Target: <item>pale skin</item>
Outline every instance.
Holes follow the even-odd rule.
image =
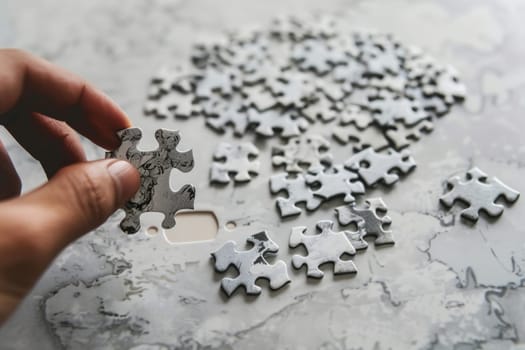
[[[62,249],[75,240],[103,223],[113,212],[124,204],[139,188],[139,174],[129,163],[112,159],[87,162],[77,132],[106,149],[114,149],[120,144],[115,131],[130,127],[131,123],[123,111],[106,96],[81,78],[29,53],[11,49],[0,49],[0,122],[34,158],[40,162],[50,181],[35,190],[21,195],[21,180],[4,146],[0,141],[0,325],[10,316],[44,271]]]

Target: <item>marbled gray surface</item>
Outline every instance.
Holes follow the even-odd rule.
[[[232,219],[238,224],[235,230],[221,229],[216,240],[189,244],[168,244],[161,235],[149,237],[143,233],[128,237],[116,228],[123,214],[118,213],[103,226],[73,244],[59,256],[11,320],[0,329],[0,349],[125,349],[217,348],[342,349],[525,349],[525,229],[521,218],[525,217],[525,203],[522,198],[497,220],[481,219],[475,226],[463,224],[457,216],[458,207],[447,215],[437,203],[446,179],[475,165],[525,194],[524,168],[525,144],[523,139],[525,100],[525,28],[522,23],[525,4],[514,1],[389,1],[295,0],[291,1],[133,0],[124,1],[0,0],[0,46],[22,47],[82,75],[113,97],[148,136],[160,126],[182,130],[181,149],[194,148],[196,167],[191,174],[177,175],[173,182],[180,185],[190,179],[199,190],[196,208],[216,210],[221,226]],[[303,271],[288,270],[293,282],[275,293],[265,289],[257,299],[238,293],[228,300],[219,290],[220,275],[214,273],[208,254],[230,238],[241,244],[247,236],[266,228],[281,248],[278,258],[289,262],[292,252],[286,247],[291,226],[305,225],[311,228],[319,218],[334,219],[331,205],[316,213],[281,223],[268,190],[267,176],[271,168],[270,144],[259,144],[261,164],[269,166],[248,186],[228,186],[220,190],[207,190],[209,161],[220,138],[205,127],[202,118],[187,122],[157,121],[141,115],[149,78],[162,63],[186,60],[193,42],[221,37],[221,30],[264,24],[277,14],[320,12],[336,13],[346,19],[348,26],[372,28],[396,34],[402,41],[420,46],[440,60],[454,65],[460,72],[469,92],[466,103],[438,122],[434,132],[410,148],[419,167],[387,193],[380,189],[369,193],[370,198],[381,195],[387,203],[396,239],[396,247],[385,249],[370,247],[368,252],[354,257],[359,272],[354,278],[326,276],[320,283],[306,280]],[[2,135],[24,180],[24,190],[29,190],[45,180],[41,167],[4,133]],[[86,143],[91,158],[103,158],[103,151]],[[154,146],[153,136],[143,147]]]

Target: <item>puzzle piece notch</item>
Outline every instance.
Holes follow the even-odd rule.
[[[253,176],[259,174],[260,162],[252,158],[259,156],[259,151],[252,143],[248,142],[237,144],[233,144],[222,142],[218,146],[214,156],[215,161],[212,163],[210,177],[210,181],[225,184],[229,183],[233,177],[234,182],[246,182],[251,180]]]
[[[274,264],[269,264],[265,257],[277,253],[279,248],[277,244],[269,237],[266,231],[262,231],[247,238],[247,242],[253,245],[249,250],[240,251],[236,249],[236,243],[233,241],[228,241],[219,249],[211,254],[215,261],[215,269],[219,272],[225,272],[230,266],[234,266],[238,270],[238,275],[234,278],[223,278],[221,282],[221,287],[227,296],[231,296],[239,286],[244,286],[247,295],[259,295],[263,289],[254,283],[261,278],[269,280],[271,290],[276,290],[282,287],[291,281],[288,275],[286,264],[281,259]]]
[[[298,137],[290,138],[286,145],[275,146],[272,150],[272,162],[274,166],[278,166],[285,165],[286,171],[290,173],[297,172],[302,172],[305,170],[302,166],[306,165],[308,170],[322,169],[324,165],[328,165],[332,163],[333,157],[329,152],[331,144],[320,135],[304,135]]]
[[[401,153],[389,148],[385,153],[379,153],[371,148],[367,148],[351,157],[344,163],[345,167],[357,172],[367,186],[373,186],[381,181],[386,185],[390,186],[399,180],[399,175],[393,172],[397,170],[402,174],[406,174],[416,167],[415,161],[410,155],[409,151],[405,149]]]
[[[367,200],[366,199],[364,206],[360,207],[353,203],[335,208],[335,211],[340,225],[345,226],[352,224],[356,224],[358,228],[358,234],[357,238],[364,238],[368,236],[375,237],[374,245],[385,245],[394,244],[395,242],[392,231],[384,228],[385,225],[390,225],[392,221],[390,217],[386,215],[387,211],[387,206],[381,198],[372,198]],[[384,213],[383,216],[379,214]]]
[[[195,188],[191,185],[184,185],[178,192],[172,192],[170,187],[169,178],[172,169],[177,169],[183,172],[189,172],[194,165],[192,150],[181,152],[176,148],[180,141],[180,132],[159,128],[155,133],[155,137],[158,143],[158,148],[151,151],[138,151],[137,146],[143,134],[139,128],[129,128],[118,131],[117,135],[121,140],[121,145],[116,150],[106,153],[106,158],[115,158],[129,161],[138,169],[140,176],[140,190],[125,205],[123,209],[126,214],[120,225],[121,229],[128,234],[137,232],[140,228],[140,215],[145,212],[160,212],[165,214],[162,224],[162,228],[171,228],[176,225],[174,217],[177,211],[184,209],[193,209],[195,194]]]
[[[280,173],[270,177],[270,189],[271,193],[275,194],[281,191],[286,191],[288,195],[288,198],[280,197],[277,198],[276,203],[281,217],[286,217],[300,214],[303,210],[296,205],[300,203],[304,203],[307,210],[312,211],[318,208],[322,202],[321,198],[315,196],[313,192],[307,185],[305,178],[302,174],[295,174],[295,176],[290,176],[286,173]]]
[[[356,201],[355,200],[354,194],[364,194],[365,190],[363,183],[355,180],[359,179],[357,174],[348,170],[341,165],[338,164],[324,170],[320,169],[316,171],[305,174],[305,177],[307,184],[312,185],[316,183],[320,184],[320,187],[312,192],[316,195],[327,201],[338,196],[344,196],[343,200],[348,203]]]
[[[487,174],[476,167],[474,167],[467,172],[466,181],[459,176],[455,176],[446,181],[452,188],[440,198],[441,203],[448,208],[452,207],[455,201],[460,200],[466,202],[469,206],[461,211],[461,216],[471,221],[476,222],[479,218],[479,212],[484,211],[490,216],[497,217],[503,214],[504,206],[495,202],[502,197],[508,202],[513,204],[519,197],[520,193],[506,185],[495,177],[488,178]]]
[[[330,262],[334,264],[334,275],[340,274],[357,273],[357,269],[354,263],[350,260],[342,260],[341,258],[344,254],[355,255],[356,251],[347,237],[344,232],[337,232],[333,231],[334,222],[327,220],[322,220],[317,223],[316,228],[318,232],[313,235],[305,235],[307,228],[303,226],[293,228],[290,236],[289,245],[292,249],[302,244],[308,252],[308,256],[293,255],[292,260],[293,268],[300,269],[303,265],[307,265],[307,276],[320,279],[324,276],[324,272],[319,268],[322,264]]]

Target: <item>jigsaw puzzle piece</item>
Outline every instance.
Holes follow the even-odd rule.
[[[293,268],[300,269],[303,265],[307,265],[307,276],[314,278],[323,278],[324,272],[319,268],[322,265],[331,261],[334,265],[334,274],[338,274],[357,273],[357,268],[351,260],[341,260],[342,254],[355,255],[356,251],[343,232],[335,232],[332,230],[333,226],[333,221],[324,220],[318,222],[316,227],[319,232],[313,235],[305,235],[307,228],[303,226],[293,228],[290,236],[289,245],[292,249],[302,244],[308,252],[308,256],[293,255],[292,260]]]
[[[375,237],[374,245],[387,245],[395,243],[392,231],[385,229],[384,226],[391,224],[391,218],[386,215],[387,210],[387,206],[381,198],[372,198],[365,201],[364,207],[360,207],[353,203],[349,205],[341,206],[335,209],[339,222],[343,227],[353,223],[357,225],[358,229],[358,233],[353,235],[353,242],[368,236]],[[366,248],[369,244],[364,245],[359,242],[356,247]]]
[[[210,178],[211,182],[216,182],[226,184],[230,182],[232,175],[235,182],[246,182],[251,180],[253,176],[257,175],[259,173],[260,163],[258,160],[252,159],[259,155],[259,151],[252,143],[246,142],[247,143],[233,144],[222,142],[218,147],[214,155],[214,161],[212,164]]]
[[[372,186],[381,181],[386,185],[391,185],[399,180],[399,175],[393,172],[397,170],[402,174],[406,174],[416,167],[416,163],[407,150],[403,150],[402,152],[398,152],[392,149],[388,149],[385,153],[379,153],[370,148],[368,148],[354,155],[344,163],[345,167],[357,172],[367,186]]]
[[[485,211],[489,216],[498,217],[503,213],[504,209],[503,205],[494,202],[499,198],[502,197],[507,201],[511,203],[515,202],[519,197],[519,192],[506,185],[498,179],[494,177],[489,179],[487,175],[476,166],[467,172],[466,181],[458,176],[453,177],[447,181],[448,185],[453,188],[442,196],[441,195],[440,200],[442,204],[449,208],[458,200],[466,202],[469,206],[461,211],[461,216],[476,223],[479,218],[479,211]]]
[[[355,180],[359,178],[357,174],[344,168],[342,165],[336,165],[324,170],[320,169],[314,172],[313,171],[305,174],[306,183],[310,185],[317,183],[321,186],[312,193],[322,198],[326,201],[339,196],[344,196],[344,202],[355,202],[354,194],[363,194],[365,191],[364,185],[359,181]]]
[[[176,212],[183,209],[192,209],[195,196],[195,188],[191,185],[185,185],[177,192],[172,192],[169,181],[170,174],[173,168],[185,172],[190,171],[194,165],[192,150],[182,152],[176,149],[181,139],[179,132],[164,129],[160,129],[155,132],[155,137],[158,143],[158,148],[151,151],[139,151],[136,146],[142,137],[142,131],[137,128],[129,128],[117,132],[117,136],[121,139],[121,145],[116,150],[106,153],[106,158],[114,158],[126,160],[136,167],[140,175],[140,186],[137,192],[123,207],[126,214],[120,225],[123,232],[134,233],[140,229],[140,215],[145,212],[160,212],[166,215],[161,225],[165,228],[172,228],[175,224],[174,216]]]
[[[270,177],[270,189],[273,194],[277,193],[281,191],[286,191],[288,194],[288,198],[278,197],[276,203],[281,217],[285,217],[300,214],[303,210],[296,205],[299,203],[304,203],[307,210],[311,211],[317,209],[322,202],[322,199],[314,195],[312,191],[307,185],[304,175],[298,174],[294,177],[289,176],[287,173],[276,174]]]
[[[211,254],[215,261],[215,267],[218,272],[225,272],[230,266],[234,266],[238,270],[238,275],[234,278],[224,278],[221,282],[221,288],[230,297],[238,287],[244,286],[247,294],[252,295],[256,295],[260,294],[262,289],[254,283],[260,278],[268,279],[271,289],[278,289],[290,282],[285,262],[280,260],[273,264],[269,264],[264,255],[274,254],[278,252],[279,247],[274,241],[270,239],[266,231],[262,231],[247,238],[247,242],[253,245],[249,250],[242,251],[236,250],[236,243],[232,241],[228,241],[219,249]]]
[[[286,165],[286,172],[303,172],[302,164],[308,166],[308,170],[313,170],[323,168],[323,165],[331,164],[333,156],[329,153],[330,145],[331,144],[320,135],[303,135],[305,136],[294,137],[289,139],[286,145],[276,146],[272,148],[272,162],[274,166]]]

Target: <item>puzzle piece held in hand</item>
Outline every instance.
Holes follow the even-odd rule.
[[[453,205],[455,201],[461,201],[466,202],[469,206],[465,209],[461,211],[461,216],[474,222],[478,220],[480,211],[486,212],[489,216],[496,217],[500,216],[503,212],[504,208],[501,204],[495,203],[498,198],[502,197],[510,203],[514,202],[518,199],[520,194],[515,190],[506,185],[498,179],[494,177],[490,178],[482,171],[478,168],[474,167],[467,172],[466,181],[457,175],[446,181],[452,188],[440,198],[441,203],[449,208]]]
[[[354,172],[346,169],[341,165],[335,165],[325,170],[319,169],[314,172],[310,172],[305,175],[306,182],[311,185],[315,183],[320,184],[320,187],[312,192],[316,195],[319,196],[326,201],[338,196],[344,196],[344,201],[348,203],[355,201],[354,194],[363,194],[365,191],[364,185],[359,181],[355,181],[358,179],[358,175]]]
[[[306,209],[310,211],[317,209],[322,201],[320,197],[314,195],[312,191],[307,185],[306,181],[303,175],[297,173],[295,177],[290,176],[286,173],[281,173],[270,177],[270,189],[273,194],[277,193],[281,191],[286,191],[288,194],[288,198],[281,197],[277,198],[276,204],[279,209],[281,217],[285,217],[300,214],[303,210],[296,205],[299,203],[305,203]]]
[[[123,209],[126,214],[125,218],[121,221],[120,226],[123,231],[129,234],[137,232],[140,228],[140,215],[145,212],[160,212],[166,214],[162,224],[162,228],[172,228],[175,224],[174,216],[180,209],[193,209],[195,194],[195,188],[191,185],[184,185],[178,192],[172,192],[169,182],[171,170],[175,168],[183,172],[188,172],[194,167],[194,161],[192,151],[179,152],[176,148],[180,140],[180,135],[178,131],[172,131],[164,129],[158,129],[155,133],[155,137],[158,143],[158,148],[152,151],[139,151],[137,146],[142,136],[141,130],[137,128],[127,128],[116,133],[122,142],[118,149],[106,153],[106,158],[115,158],[129,161],[138,169],[140,176],[140,189],[125,205]]]
[[[332,163],[332,155],[329,153],[330,143],[321,136],[317,135],[304,135],[298,137],[290,138],[286,145],[276,146],[272,149],[272,162],[274,166],[286,165],[286,172],[303,172],[304,168],[300,165],[304,165],[308,166],[308,170],[322,169],[324,165]]]
[[[365,201],[365,204],[362,208],[353,203],[335,208],[340,225],[345,226],[353,223],[357,225],[360,238],[371,236],[375,237],[374,245],[380,245],[395,244],[392,231],[385,229],[383,225],[390,225],[391,221],[390,217],[386,216],[387,207],[381,198],[372,198]],[[380,216],[379,213],[385,213]]]
[[[322,220],[317,223],[316,227],[319,232],[313,235],[305,235],[307,228],[303,226],[293,228],[290,237],[289,244],[292,249],[302,244],[308,252],[308,256],[293,255],[292,260],[292,264],[296,269],[300,269],[303,265],[307,264],[307,277],[322,278],[325,273],[319,268],[323,263],[332,262],[334,265],[334,274],[338,274],[357,273],[357,268],[351,260],[341,260],[342,254],[355,255],[356,251],[346,236],[344,232],[333,232],[333,222],[328,220]]]
[[[357,172],[367,186],[372,186],[381,181],[386,185],[391,185],[399,180],[399,175],[394,172],[396,170],[405,175],[417,165],[407,149],[397,153],[394,149],[387,149],[386,153],[379,153],[370,148],[368,148],[356,154],[346,161],[344,165],[348,168]]]
[[[248,250],[242,251],[235,249],[237,244],[233,241],[228,241],[218,250],[211,254],[215,261],[215,269],[220,272],[224,272],[232,265],[236,268],[239,274],[234,278],[223,278],[221,282],[221,286],[224,292],[230,297],[238,287],[244,286],[247,295],[259,295],[262,289],[254,283],[260,278],[268,279],[271,289],[275,290],[280,288],[290,282],[286,265],[281,259],[274,264],[269,264],[264,256],[276,254],[279,248],[277,244],[270,239],[266,231],[262,231],[247,238],[247,241],[254,246]]]
[[[215,160],[212,164],[211,168],[210,181],[225,184],[230,183],[232,173],[235,182],[246,182],[251,180],[252,176],[259,173],[260,162],[251,158],[260,155],[258,150],[253,144],[248,142],[237,144],[231,144],[225,142],[220,143],[214,155]]]

